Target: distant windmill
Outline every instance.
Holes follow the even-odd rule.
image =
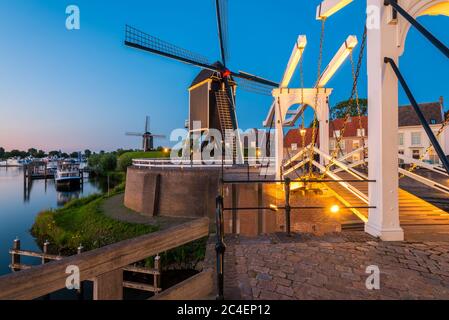
[[[145,123],[145,129],[144,133],[140,133],[128,132],[125,134],[128,136],[135,136],[142,137],[143,139],[143,151],[146,152],[150,151],[150,150],[154,149],[154,138],[166,138],[166,136],[162,135],[157,135],[153,134],[149,131],[150,129],[150,119],[147,115]]]

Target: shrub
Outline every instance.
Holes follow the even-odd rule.
[[[169,154],[165,153],[161,151],[152,151],[150,152],[128,152],[123,154],[119,157],[118,162],[117,169],[120,171],[126,172],[127,168],[132,165],[132,160],[135,159],[155,159],[169,157]]]
[[[95,173],[99,175],[106,175],[108,172],[115,171],[117,167],[117,158],[115,154],[109,153],[106,153],[102,154],[97,154],[93,155],[89,158],[88,163],[89,166],[94,172]]]

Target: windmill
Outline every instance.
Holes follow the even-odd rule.
[[[215,0],[218,29],[218,36],[221,60],[212,64],[203,56],[164,41],[128,25],[126,26],[125,39],[125,45],[134,48],[175,60],[199,67],[203,69],[198,77],[204,77],[199,81],[194,82],[189,90],[202,84],[205,79],[213,79],[213,85],[208,84],[208,89],[205,89],[198,103],[192,104],[192,97],[191,100],[189,127],[192,133],[192,121],[200,120],[202,124],[200,130],[205,130],[209,128],[214,128],[219,130],[224,134],[226,130],[236,130],[238,126],[236,114],[235,94],[236,84],[234,79],[239,79],[245,89],[257,92],[261,87],[265,89],[270,88],[278,88],[279,84],[242,71],[234,72],[229,69],[227,63],[229,59],[228,44],[227,19],[227,0]],[[214,103],[209,103],[212,99]]]
[[[144,152],[147,152],[154,149],[154,138],[166,138],[166,136],[162,135],[157,135],[153,134],[149,131],[150,129],[150,119],[147,115],[145,123],[145,129],[144,133],[127,132],[126,135],[129,136],[135,136],[142,137],[143,141],[142,146]]]

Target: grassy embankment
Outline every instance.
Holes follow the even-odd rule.
[[[93,195],[89,197],[72,201],[60,209],[43,211],[37,216],[31,231],[41,246],[47,239],[51,244],[51,252],[66,255],[75,254],[80,244],[88,251],[97,248],[159,230],[159,226],[124,222],[113,219],[103,213],[103,205],[109,198],[118,196],[124,192],[125,181],[115,188],[109,195]],[[206,238],[161,254],[163,266],[189,264],[193,265],[204,259]],[[132,152],[121,155],[118,159],[118,165],[116,170],[103,170],[111,176],[113,175],[124,181],[127,166],[132,164],[132,159],[141,158],[162,158],[168,155],[162,152]],[[150,259],[147,264],[152,264]]]
[[[93,195],[82,199],[71,201],[61,209],[44,211],[37,216],[31,231],[41,245],[46,240],[50,241],[52,247],[52,251],[67,255],[74,254],[81,243],[86,250],[90,250],[127,239],[133,238],[145,234],[153,232],[158,230],[158,226],[128,223],[115,220],[102,213],[102,204],[110,197],[115,196],[123,192],[123,184],[112,191],[110,196],[104,195]]]

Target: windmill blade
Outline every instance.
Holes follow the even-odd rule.
[[[218,29],[218,33],[220,48],[221,56],[223,65],[226,66],[226,63],[229,58],[228,43],[228,22],[227,24],[228,19],[227,0],[216,0],[216,10]]]
[[[146,116],[145,128],[145,132],[149,132],[149,116]]]
[[[244,79],[238,79],[238,87],[248,92],[254,93],[267,96],[272,96],[273,87],[261,84]]]
[[[279,83],[274,82],[257,76],[241,71],[240,71],[237,73],[233,72],[230,74],[234,77],[251,81],[264,85],[269,86],[274,88],[278,88],[279,87]]]
[[[125,134],[128,136],[136,136],[141,137],[145,134],[142,133],[128,132]]]
[[[125,37],[125,45],[131,47],[159,55],[189,64],[214,71],[220,72],[220,69],[210,64],[207,58],[195,53],[164,41],[141,31],[126,24]]]
[[[164,139],[167,137],[164,135],[160,135],[154,134],[156,135],[151,134],[153,135],[149,135],[154,138],[159,138]]]

